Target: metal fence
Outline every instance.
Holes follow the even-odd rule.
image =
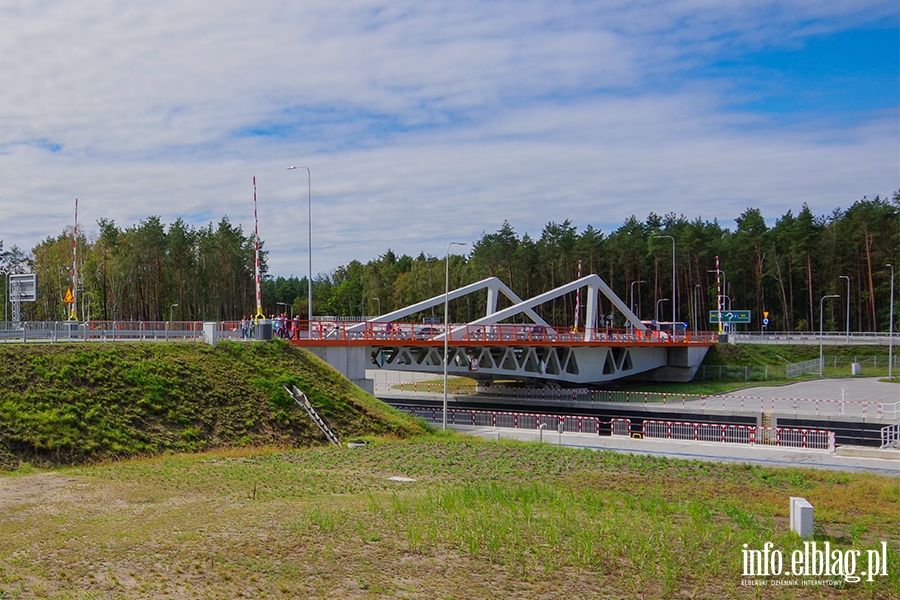
[[[65,321],[56,322],[37,321],[20,323],[18,327],[0,329],[0,342],[17,343],[112,341],[203,341],[203,322],[145,321],[93,321],[87,322]],[[222,324],[216,324],[220,329]]]
[[[645,420],[642,426],[642,435],[647,438],[686,440],[756,445],[757,444],[799,448],[819,449],[833,451],[835,447],[835,435],[832,431],[813,429],[781,428],[768,428],[753,426],[691,422]]]
[[[891,337],[888,332],[850,332],[849,336],[846,332],[823,332],[820,336],[819,332],[798,332],[794,331],[780,332],[757,332],[745,331],[739,332],[731,331],[729,335],[729,341],[735,343],[778,344],[803,345],[819,345],[820,343],[828,345],[890,345]],[[894,344],[898,342],[898,335],[894,333]]]
[[[814,359],[812,360],[785,365],[785,378],[792,378],[811,373],[819,373],[822,367],[822,361],[819,359]]]
[[[694,376],[694,380],[718,380],[741,381],[768,381],[770,374],[770,369],[773,369],[772,377],[780,377],[782,373],[780,368],[765,366],[747,366],[701,365]]]
[[[601,424],[610,424],[595,417],[500,411],[490,411],[448,408],[447,413],[447,423],[454,425],[466,425],[535,430],[543,428],[554,431],[558,430],[559,425],[563,424],[563,432],[601,434]],[[430,423],[443,423],[443,409],[438,407],[396,406],[397,409],[425,420]]]
[[[834,451],[835,447],[835,435],[832,431],[813,429],[777,428],[710,423],[645,420],[642,425],[641,436],[645,438],[669,439],[754,445],[758,444],[800,448],[818,449]],[[596,417],[466,409],[447,409],[447,423],[453,425],[466,425],[535,430],[544,429],[555,432],[561,424],[564,432],[601,434],[601,425],[608,424],[611,435],[626,436],[631,434],[631,423],[629,419],[615,418],[608,422],[602,421]],[[443,423],[443,409],[438,407],[397,406],[399,410],[421,418],[431,423]]]
[[[894,447],[900,447],[900,423],[898,423],[881,428],[881,440],[882,444],[880,448],[884,449]]]

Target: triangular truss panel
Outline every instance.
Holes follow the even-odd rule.
[[[597,310],[599,294],[602,293],[625,317],[628,322],[636,329],[643,331],[647,328],[630,309],[597,274],[591,274],[525,301],[521,301],[512,306],[502,310],[493,312],[478,320],[471,322],[468,326],[487,325],[496,324],[520,314],[524,314],[530,316],[535,314],[533,309],[547,302],[587,286],[588,292],[587,296],[585,320],[585,341],[593,341],[594,331],[597,326]],[[451,334],[451,339],[457,339],[460,332],[464,332],[464,328],[457,328]]]
[[[407,307],[370,319],[365,322],[354,325],[347,328],[348,333],[361,330],[371,323],[383,323],[401,321],[404,317],[421,312],[439,305],[443,305],[445,301],[454,300],[480,291],[487,290],[486,317],[496,313],[499,298],[501,294],[516,305],[522,304],[523,300],[498,278],[492,277],[480,281],[434,297]],[[532,308],[526,308],[518,311],[528,316],[536,325],[550,326]],[[434,339],[443,339],[443,334],[434,335]]]

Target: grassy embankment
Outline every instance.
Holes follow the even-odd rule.
[[[282,388],[282,384],[294,384],[306,393],[321,415],[341,437],[394,434],[403,437],[423,432],[413,420],[369,396],[307,351],[277,341],[269,344],[222,343],[216,348],[195,344],[15,345],[0,348],[0,468],[13,468],[21,461],[42,465],[72,464],[105,459],[246,445],[312,445],[324,440],[320,431]]]
[[[658,597],[893,598],[900,587],[900,480],[872,475],[692,462],[527,444],[413,436],[422,428],[356,389],[309,353],[276,344],[241,346],[153,345],[3,348],[0,438],[7,452],[46,465],[142,454],[164,455],[44,472],[26,465],[0,480],[0,598],[223,598],[240,597],[470,598],[549,597],[608,598]],[[788,531],[788,497],[805,496],[816,508],[816,540],[842,550],[870,550],[888,542],[889,577],[829,587],[741,587],[743,543],[756,550],[771,541],[787,557],[803,543]],[[355,450],[324,447],[273,451],[253,445],[321,443],[320,433],[281,396],[280,383],[296,382],[343,436],[371,434],[372,445]],[[387,480],[395,474],[417,479],[406,484]],[[215,453],[171,454],[215,447]]]

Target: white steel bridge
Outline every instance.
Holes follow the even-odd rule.
[[[588,385],[629,377],[673,381],[690,381],[710,346],[716,342],[716,333],[648,329],[617,295],[596,275],[590,275],[524,301],[497,278],[489,278],[399,310],[360,322],[314,321],[305,336],[291,343],[307,346],[336,367],[341,360],[331,348],[365,347],[367,352],[366,368],[442,374],[446,344],[449,374],[471,377],[484,384],[500,380],[512,380],[543,384]],[[469,323],[429,324],[405,322],[403,318],[479,291],[487,293],[486,315]],[[586,287],[584,327],[559,327],[548,324],[534,310],[538,305]],[[627,328],[616,329],[597,326],[600,293],[625,317]],[[513,304],[505,309],[497,309],[500,293]]]
[[[628,377],[665,381],[690,381],[716,337],[715,332],[649,330],[597,275],[590,275],[524,301],[497,278],[489,278],[393,312],[364,320],[350,320],[320,317],[312,321],[298,322],[289,342],[309,349],[362,387],[372,392],[374,383],[366,378],[366,369],[442,373],[446,344],[449,374],[472,377],[484,385],[499,381],[519,381],[541,385],[586,386]],[[21,323],[16,328],[0,330],[0,342],[24,342],[205,341],[213,344],[222,339],[246,340],[240,322],[67,321]],[[473,293],[487,293],[485,315],[469,323],[433,324],[408,322],[408,317]],[[556,298],[585,288],[586,294],[584,326],[561,327],[548,324],[533,309]],[[598,312],[601,293],[624,318],[627,327],[619,329],[598,326]],[[511,306],[498,310],[500,294],[507,298]]]

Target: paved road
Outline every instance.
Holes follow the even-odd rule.
[[[524,441],[537,441],[541,439],[546,443],[568,447],[601,449],[636,454],[650,454],[690,460],[700,460],[716,462],[741,462],[780,467],[800,467],[869,472],[891,476],[900,477],[900,451],[887,450],[879,451],[894,459],[842,456],[824,450],[755,446],[739,444],[651,439],[634,439],[622,436],[602,436],[580,433],[564,433],[560,436],[557,432],[545,430],[542,434],[535,430],[455,425],[452,429],[488,439],[516,439]]]
[[[804,381],[778,386],[760,386],[742,389],[722,396],[714,396],[700,400],[687,401],[683,406],[701,410],[709,408],[730,411],[763,411],[785,414],[828,416],[848,416],[881,420],[890,423],[900,420],[900,383],[883,382],[876,378],[844,378]]]
[[[734,393],[743,395],[758,396],[768,399],[776,397],[783,398],[806,398],[868,402],[876,402],[891,403],[900,402],[900,383],[894,383],[883,382],[876,378],[855,377],[851,378],[808,380],[780,386],[762,386],[749,388]],[[900,382],[900,372],[895,379]]]
[[[851,417],[888,424],[900,421],[900,383],[889,383],[880,381],[876,378],[844,378],[804,381],[785,385],[750,387],[719,396],[711,396],[703,399],[682,401],[676,395],[668,402],[653,402],[648,405],[655,410],[670,408],[674,410],[689,408],[698,413],[715,413],[768,412],[779,415],[798,415],[825,417]],[[376,380],[375,389],[379,397],[391,396],[396,398],[437,399],[441,395],[429,392],[397,390],[393,388],[397,380]],[[623,403],[603,402],[604,407],[619,404],[630,409],[644,404],[640,402]],[[427,376],[420,379],[410,379],[409,383],[430,380]]]

